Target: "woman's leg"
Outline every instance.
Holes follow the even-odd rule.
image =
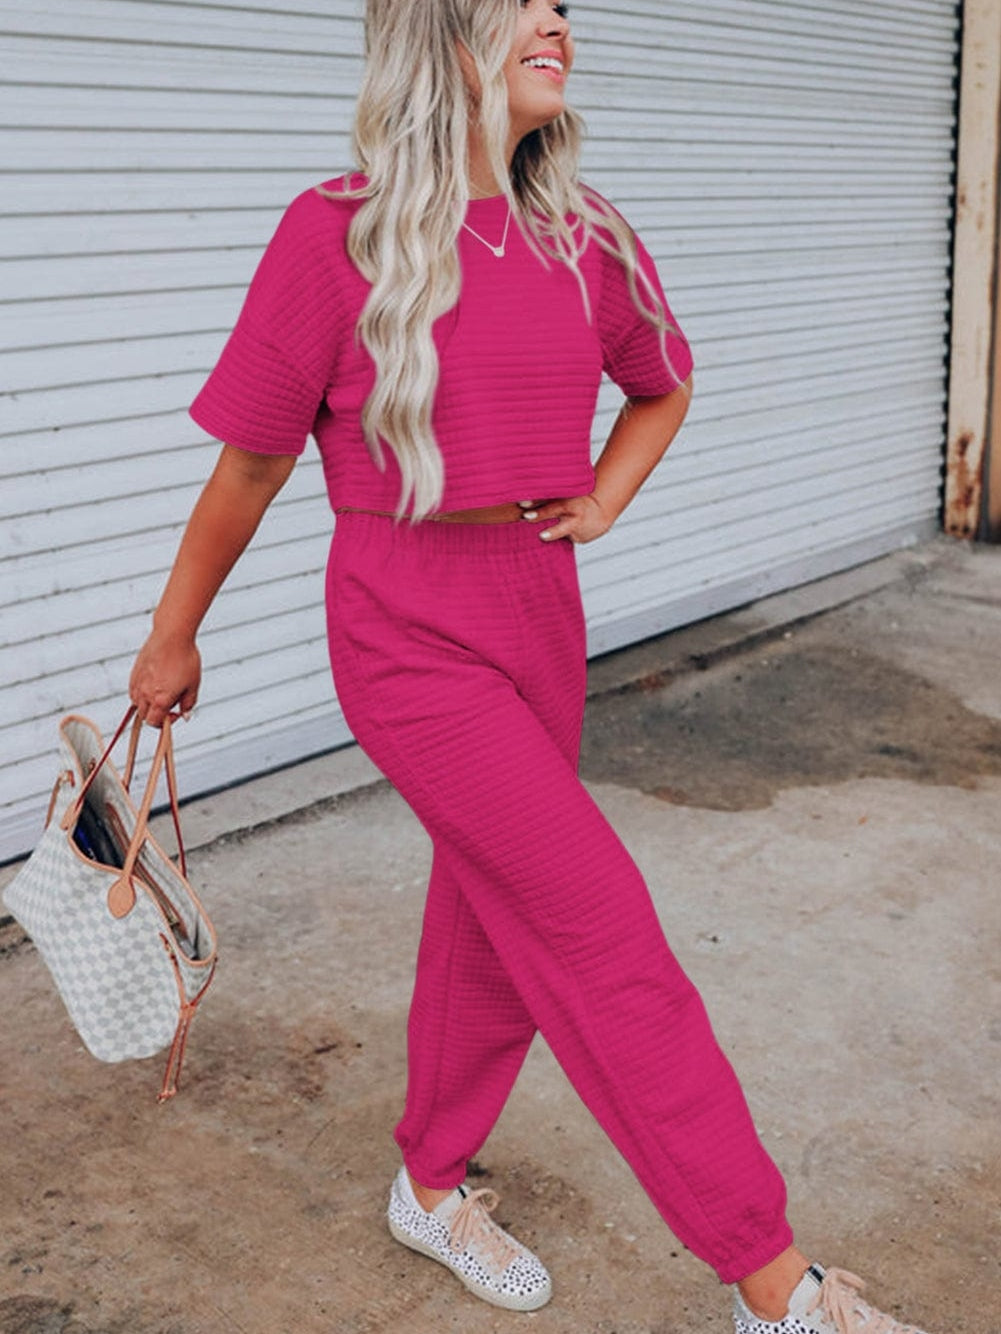
[[[408,1029],[408,1088],[406,1110],[395,1135],[415,1183],[438,1192],[453,1188],[464,1179],[467,1163],[482,1147],[502,1110],[537,1028],[462,891],[460,874],[451,868],[447,846],[434,853]],[[524,665],[518,685],[523,698],[568,764],[577,768],[586,693],[586,671],[582,623],[565,609],[559,623],[538,631],[550,670],[533,672]]]
[[[537,1028],[461,891],[460,883],[444,857],[436,851],[431,875],[408,1028],[408,1082],[406,1108],[395,1135],[414,1182],[434,1191],[451,1190],[465,1179],[467,1162],[480,1150],[502,1109]]]
[[[578,636],[571,549],[546,548],[531,532],[473,534],[430,525],[430,532],[390,530],[354,531],[331,566],[331,644],[338,689],[354,732],[419,815],[524,1005],[580,1094],[627,1159],[675,1234],[731,1283],[774,1261],[790,1244],[783,1182],[757,1138],[737,1081],[714,1039],[700,999],[668,949],[644,882],[636,867],[528,702],[535,680],[545,676],[559,694],[560,641]],[[461,1013],[460,998],[449,991],[445,1004]]]

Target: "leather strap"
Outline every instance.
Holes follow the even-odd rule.
[[[172,737],[172,715],[167,715],[161,729],[121,874],[111,887],[108,896],[109,911],[117,918],[124,917],[132,910],[136,898],[132,875],[148,830],[148,822],[161,769],[166,771],[169,800],[178,846],[178,863],[182,876],[186,877],[186,856],[181,833]],[[127,711],[111,740],[87,777],[76,799],[68,805],[60,826],[67,831],[73,828],[79,818],[86,796],[98,773],[107,761],[129,722],[134,721],[123,782],[127,792],[131,783],[139,737],[143,725],[132,704]]]
[[[61,828],[68,830],[74,826],[80,815],[85,798],[97,775],[109,758],[114,748],[135,712],[135,705],[130,706],[112,738],[97,762],[86,777],[76,800],[69,805],[61,822]]]
[[[168,715],[164,722],[169,732],[164,758],[164,766],[167,780],[168,796],[178,850],[178,863],[183,876],[187,876],[186,855],[181,828],[172,735],[169,730],[174,715]],[[143,721],[137,715],[133,721],[125,767],[122,777],[126,791],[130,790],[139,742],[143,727]],[[125,722],[134,710],[134,705],[127,714]]]
[[[135,905],[136,893],[132,877],[136,863],[147,833],[148,821],[161,768],[164,763],[165,753],[170,744],[170,717],[164,719],[153,758],[132,836],[119,879],[111,887],[108,894],[108,907],[113,917],[126,917]]]

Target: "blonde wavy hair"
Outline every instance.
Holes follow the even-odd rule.
[[[618,213],[577,178],[584,122],[571,110],[520,141],[509,172],[505,149],[509,132],[507,85],[502,70],[515,36],[519,0],[365,0],[366,65],[352,136],[363,183],[348,183],[338,196],[364,200],[351,222],[347,241],[350,258],[372,287],[355,332],[375,362],[376,384],[363,409],[362,427],[374,461],[384,471],[383,440],[396,455],[403,481],[397,516],[420,520],[439,508],[444,490],[444,466],[431,421],[440,368],[432,334],[435,321],[459,302],[461,279],[457,242],[468,202],[467,139],[474,116],[495,176],[502,185],[520,229],[545,262],[564,262],[577,276],[589,319],[593,317],[578,262],[590,240],[623,263],[636,309],[660,333],[665,363],[680,385],[667,351],[666,334],[675,331],[657,294],[638,264],[634,233]],[[460,42],[475,65],[482,93],[473,101],[459,59]]]

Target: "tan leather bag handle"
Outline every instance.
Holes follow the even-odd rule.
[[[147,834],[148,822],[161,769],[165,767],[171,812],[178,844],[178,863],[181,874],[186,878],[186,856],[181,832],[172,736],[172,715],[167,715],[163,722],[121,874],[108,891],[108,909],[117,919],[126,916],[133,908],[136,898],[133,876],[135,865]],[[62,829],[68,832],[79,818],[87,794],[99,771],[107,761],[129,722],[133,722],[123,783],[128,792],[133,774],[139,739],[143,725],[132,704],[126,712],[114,735],[83,784],[77,797],[68,807],[61,822]]]
[[[178,863],[182,876],[187,876],[186,855],[180,821],[172,731],[172,725],[178,715],[167,714],[161,729],[161,740],[165,731],[167,739],[163,755],[171,813],[178,850]],[[138,746],[143,726],[142,720],[135,716],[130,737],[125,769],[122,776],[125,789],[130,791]],[[123,728],[134,710],[133,705],[123,721]]]

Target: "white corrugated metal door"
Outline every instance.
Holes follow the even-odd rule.
[[[361,29],[355,3],[145,3],[141,0],[43,0],[31,6],[0,2],[6,139],[0,225],[3,241],[2,410],[4,647],[0,648],[0,856],[33,842],[54,768],[52,719],[66,708],[85,707],[108,729],[124,703],[129,661],[143,638],[184,520],[217,451],[185,414],[230,327],[260,252],[288,199],[349,161],[349,126],[361,65]],[[331,520],[315,452],[295,472],[209,616],[201,642],[209,681],[197,723],[179,733],[185,792],[220,784],[344,741],[349,735],[333,704],[322,617],[322,584]]]
[[[608,648],[874,554],[923,531],[937,513],[942,441],[956,46],[955,5],[934,0],[816,4],[736,0],[691,4],[636,0],[627,11],[582,0],[574,7],[580,43],[575,99],[592,126],[586,174],[631,217],[660,261],[674,306],[697,348],[697,400],[682,441],[615,532],[580,554],[594,649]],[[3,88],[0,369],[3,505],[0,672],[0,857],[15,855],[34,841],[52,773],[53,717],[80,706],[110,727],[184,519],[215,453],[184,413],[234,318],[246,280],[283,206],[298,190],[349,165],[348,129],[360,67],[360,5],[352,0],[216,0],[211,4],[165,0],[0,0],[0,78]],[[321,585],[330,521],[317,461],[308,454],[213,609],[202,639],[208,676],[198,720],[182,737],[185,791],[221,784],[347,739],[328,684]],[[598,429],[608,429],[614,397],[606,396]]]
[[[935,528],[944,445],[958,14],[952,0],[840,0],[824,4],[766,0],[638,0],[626,9],[582,0],[575,8],[584,42],[576,100],[600,131],[589,148],[589,177],[621,206],[655,253],[676,312],[695,346],[697,396],[676,448],[605,542],[581,552],[593,650],[601,651],[873,557]]]

